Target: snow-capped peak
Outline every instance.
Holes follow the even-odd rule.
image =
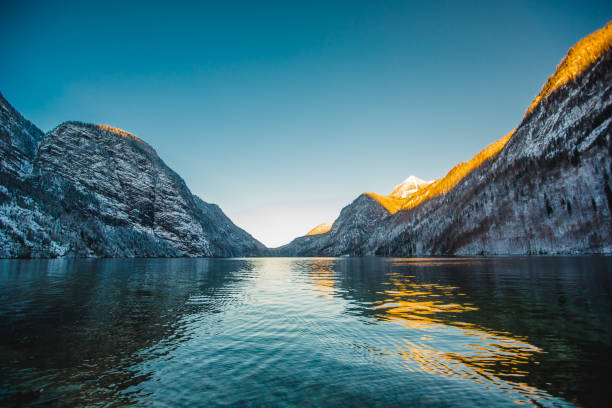
[[[401,183],[395,187],[390,196],[400,198],[405,198],[409,195],[414,193],[428,185],[432,182],[423,180],[413,175],[411,175]]]

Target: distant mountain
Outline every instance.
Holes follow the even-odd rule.
[[[218,206],[206,203],[191,193],[183,180],[160,159],[154,149],[131,133],[109,126],[70,122],[63,123],[46,135],[24,119],[5,99],[0,97],[2,143],[0,175],[0,257],[91,257],[242,256],[263,255],[267,249],[246,232],[234,225]]]
[[[612,252],[612,189],[610,179],[612,172],[612,23],[588,36],[573,47],[529,107],[523,120],[515,130],[489,146],[469,161],[456,166],[443,178],[413,191],[400,187],[396,194],[384,196],[373,193],[363,194],[344,208],[328,233],[297,238],[289,244],[274,250],[279,255],[324,255],[329,256],[370,254],[404,256],[408,255],[471,254],[606,253]]]
[[[432,183],[432,181],[425,181],[413,175],[411,175],[402,182],[403,183],[398,184],[388,196],[384,196],[373,193],[365,193],[368,195],[378,201],[381,205],[385,206],[385,203],[391,203],[397,201],[406,199],[420,191]],[[326,222],[316,226],[305,235],[307,236],[318,235],[328,233],[332,228],[335,222]]]

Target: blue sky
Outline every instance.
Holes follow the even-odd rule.
[[[46,132],[67,119],[109,124],[130,131],[151,144],[166,163],[183,177],[192,191],[208,202],[218,203],[235,222],[269,246],[282,245],[321,222],[335,219],[342,207],[367,190],[386,194],[411,173],[428,180],[442,177],[456,163],[464,161],[517,126],[530,102],[571,46],[612,19],[612,1],[417,2],[137,2],[3,1],[0,5],[0,91],[22,113]]]

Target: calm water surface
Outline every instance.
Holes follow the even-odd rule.
[[[75,260],[0,261],[0,406],[120,406],[132,404],[146,406],[457,406],[609,406],[612,359],[612,258],[491,258],[401,259],[387,258]]]

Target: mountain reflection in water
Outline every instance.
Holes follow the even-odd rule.
[[[573,405],[596,406],[606,399],[607,371],[612,359],[612,291],[610,283],[612,260],[606,257],[578,258],[443,258],[439,259],[345,258],[176,259],[0,261],[0,370],[0,402],[4,405],[77,405],[136,404],[144,405],[357,406],[438,406]]]

